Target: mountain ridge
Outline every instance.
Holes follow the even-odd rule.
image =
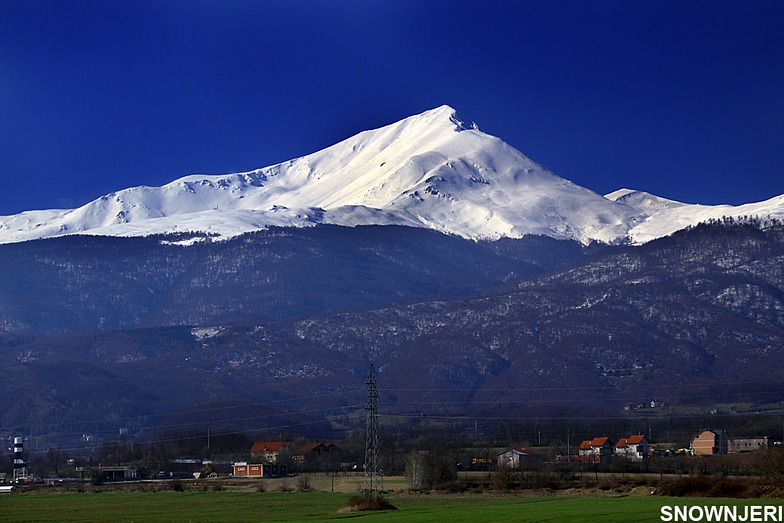
[[[451,300],[485,293],[531,274],[538,274],[582,259],[585,249],[575,242],[536,237],[495,242],[475,242],[421,228],[393,226],[360,226],[352,228],[323,224],[306,228],[271,228],[223,241],[193,243],[190,235],[130,237],[71,236],[0,245],[0,332],[52,332],[106,330],[260,319],[285,320],[431,300]]]
[[[431,229],[473,240],[542,235],[588,243],[643,243],[711,218],[749,214],[784,218],[784,196],[744,206],[703,206],[683,203],[628,189],[603,196],[561,177],[494,136],[482,132],[475,123],[464,121],[452,107],[445,105],[379,128],[365,131],[322,150],[278,164],[246,172],[217,175],[188,175],[159,187],[133,187],[105,195],[77,209],[30,211],[0,218],[0,244],[73,234],[128,236],[191,232],[227,238],[272,226],[306,227],[318,223],[352,226],[363,225],[401,225]]]
[[[67,317],[76,312],[94,317],[104,312],[73,292],[73,286],[96,272],[96,255],[124,270],[106,269],[136,291],[123,293],[98,281],[96,297],[123,308],[156,290],[146,247],[190,257],[205,251],[206,271],[199,265],[188,291],[180,274],[163,275],[163,280],[180,282],[178,306],[197,310],[224,303],[229,314],[215,314],[196,322],[181,314],[165,325],[103,330],[78,329],[71,332],[0,330],[0,345],[7,363],[0,374],[10,390],[0,400],[0,418],[5,429],[82,420],[105,420],[107,434],[117,434],[117,423],[231,399],[250,402],[288,400],[292,412],[360,404],[369,363],[376,363],[387,413],[530,418],[571,415],[619,416],[625,403],[655,400],[674,405],[707,405],[717,401],[730,405],[778,403],[784,391],[781,380],[784,331],[784,221],[725,220],[697,226],[640,246],[604,247],[585,258],[578,244],[541,240],[574,250],[574,262],[508,280],[509,259],[491,268],[485,255],[456,255],[445,248],[478,249],[478,243],[409,228],[355,228],[324,226],[303,230],[281,229],[273,239],[258,233],[255,246],[242,239],[189,248],[163,247],[157,239],[71,238],[4,246],[5,259],[14,251],[22,262],[32,260],[70,287],[62,290],[73,302],[61,304],[53,288],[37,306],[51,305],[56,315],[42,311],[47,318]],[[487,266],[493,281],[509,281],[503,292],[469,292],[351,311],[334,309],[288,318],[264,318],[264,307],[255,307],[256,317],[240,315],[254,303],[232,301],[253,280],[263,284],[246,295],[249,299],[267,293],[263,277],[290,268],[286,253],[312,252],[314,237],[327,234],[318,241],[330,258],[339,242],[346,247],[341,256],[363,253],[376,242],[373,256],[397,266],[420,268],[417,280],[441,289],[476,280],[476,269]],[[380,275],[400,289],[400,278],[367,266],[367,257],[334,265],[348,275],[353,290],[392,294],[375,286]],[[307,274],[321,285],[331,285],[340,273],[310,270],[319,258],[297,256],[290,283]],[[293,302],[320,299],[320,291],[306,281],[303,294],[292,293],[290,284],[282,286]],[[250,253],[258,259],[258,277],[236,279],[234,269],[257,271],[247,263]],[[21,272],[0,271],[0,282],[25,287]],[[523,239],[484,246],[502,251],[506,258]],[[528,245],[529,254],[541,255],[542,245]],[[172,258],[171,267],[184,268],[181,262]],[[433,257],[427,266],[418,260]],[[138,252],[126,247],[138,243]]]

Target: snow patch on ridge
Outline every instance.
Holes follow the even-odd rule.
[[[656,196],[646,192],[629,189],[620,189],[604,196],[606,198],[613,201],[620,202],[645,212],[681,207],[688,204]]]

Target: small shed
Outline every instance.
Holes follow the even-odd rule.
[[[534,453],[526,449],[515,449],[513,448],[504,452],[497,454],[497,466],[499,467],[520,468],[526,461],[530,460]]]
[[[116,481],[135,480],[140,477],[140,472],[137,467],[127,466],[121,466],[113,467],[102,467],[97,470],[97,473],[102,480],[107,481]]]
[[[282,477],[288,475],[288,470],[285,465],[265,463],[263,464],[249,464],[245,462],[238,462],[233,464],[233,475],[236,477],[254,477],[258,478],[265,477]]]

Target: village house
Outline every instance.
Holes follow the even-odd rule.
[[[299,449],[292,457],[292,462],[299,465],[308,464],[316,465],[328,463],[339,459],[340,453],[340,449],[334,443],[326,442],[321,443],[311,443]]]
[[[497,454],[497,466],[500,467],[519,468],[535,454],[527,449],[510,449],[510,450]]]
[[[580,460],[584,462],[593,463],[598,463],[611,457],[615,451],[612,443],[608,437],[598,437],[591,440],[585,440],[581,443],[578,451]]]
[[[330,442],[325,442],[323,443],[313,443],[306,446],[299,450],[299,453],[308,456],[332,456],[339,452],[339,448],[334,444]]]
[[[694,456],[701,455],[705,455],[728,454],[728,436],[726,430],[705,429],[692,439],[691,448]]]
[[[105,467],[99,467],[94,473],[99,478],[104,481],[111,481],[134,480],[141,478],[140,468],[133,466],[107,466]]]
[[[253,458],[265,463],[274,464],[278,462],[282,454],[288,454],[289,450],[289,442],[277,441],[270,442],[255,442],[250,451]]]
[[[622,438],[616,443],[614,451],[616,456],[622,457],[634,461],[642,461],[648,457],[651,452],[651,448],[644,435],[634,435],[627,438]]]
[[[756,436],[752,437],[735,437],[729,438],[728,445],[728,453],[738,453],[751,452],[756,450],[767,449],[770,445],[770,437],[766,436]]]

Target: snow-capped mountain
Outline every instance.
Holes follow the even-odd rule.
[[[366,131],[316,153],[254,171],[223,175],[189,175],[161,187],[135,187],[112,193],[74,210],[30,211],[0,218],[0,242],[6,243],[71,234],[130,236],[192,231],[227,237],[271,226],[305,226],[321,223],[344,225],[393,224],[427,228],[472,239],[492,239],[537,234],[586,242],[597,240],[610,243],[631,239],[641,243],[709,217],[726,214],[750,214],[751,209],[686,205],[626,189],[604,197],[561,178],[497,138],[481,132],[476,125],[461,120],[453,108],[443,106],[375,130]],[[782,217],[784,206],[780,198],[757,204],[754,210]]]
[[[643,219],[628,231],[628,239],[635,244],[642,244],[657,238],[669,235],[686,227],[710,220],[731,217],[756,216],[762,218],[784,219],[784,194],[762,202],[734,206],[730,205],[710,205],[688,204],[655,196],[645,192],[622,189],[604,196],[608,199],[626,204],[637,209]]]

